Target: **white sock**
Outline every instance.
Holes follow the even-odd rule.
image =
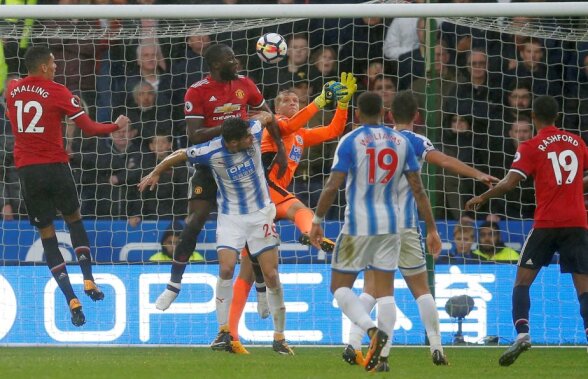
[[[273,317],[274,327],[275,333],[283,333],[285,328],[285,307],[282,287],[280,283],[277,288],[271,289],[268,287],[266,291],[267,293],[267,298],[270,311]]]
[[[391,343],[393,337],[393,333],[396,320],[396,307],[395,300],[393,296],[385,296],[377,299],[378,311],[378,328],[388,334],[388,343],[384,347],[381,352],[380,356],[384,357],[388,357],[390,351]]]
[[[216,310],[217,320],[219,327],[228,324],[228,317],[230,305],[232,300],[233,290],[232,279],[225,280],[219,277],[218,276],[216,287]]]
[[[421,296],[416,300],[421,320],[425,327],[430,344],[430,351],[438,350],[443,353],[443,348],[441,342],[439,316],[435,300],[431,294],[426,294]]]
[[[169,280],[168,285],[173,287],[179,290],[181,289],[181,283],[177,283],[170,281]]]
[[[356,350],[361,350],[362,340],[365,334],[365,333],[360,327],[355,324],[351,324],[349,339],[349,344]],[[374,307],[376,303],[376,299],[369,294],[365,293],[360,293],[359,299],[364,307],[364,308],[369,315]]]
[[[334,292],[334,296],[337,301],[339,307],[343,312],[351,321],[359,326],[362,330],[366,331],[375,326],[369,315],[364,308],[360,300],[350,288],[344,287],[340,287]]]

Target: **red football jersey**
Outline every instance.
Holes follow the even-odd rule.
[[[583,175],[585,168],[588,168],[588,150],[583,140],[577,135],[560,130],[554,126],[550,126],[539,131],[538,135],[520,145],[514,158],[511,169],[525,177],[534,176],[537,205],[534,220],[534,228],[588,227],[583,194]]]
[[[247,118],[247,106],[257,108],[263,105],[264,99],[261,93],[252,80],[247,77],[239,75],[237,79],[229,82],[218,82],[212,79],[210,75],[203,79],[193,84],[189,87],[185,95],[185,118],[204,118],[204,127],[212,127],[220,125],[226,118],[235,117]]]
[[[72,120],[84,114],[84,110],[80,106],[79,102],[66,87],[53,81],[33,76],[11,81],[8,85],[5,94],[7,105],[7,112],[15,138],[14,157],[16,168],[36,164],[59,163],[65,163],[69,161],[69,157],[63,146],[62,123],[64,116],[68,116]]]

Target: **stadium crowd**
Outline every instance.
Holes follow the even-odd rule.
[[[270,104],[280,90],[290,89],[297,94],[302,109],[321,91],[325,83],[338,77],[341,72],[353,72],[359,79],[358,94],[369,89],[383,96],[387,123],[392,123],[391,104],[396,92],[410,88],[418,95],[420,114],[415,123],[415,130],[431,139],[439,150],[498,178],[503,178],[512,163],[518,144],[534,136],[530,113],[533,97],[549,94],[557,99],[564,116],[559,119],[558,126],[588,138],[588,48],[588,44],[489,31],[456,24],[449,20],[434,20],[434,67],[427,78],[425,63],[426,47],[426,23],[424,18],[373,18],[303,20],[260,28],[205,34],[197,33],[179,37],[154,37],[152,32],[173,26],[169,20],[0,20],[5,25],[17,24],[23,28],[40,25],[50,30],[58,28],[90,32],[102,30],[102,39],[25,37],[0,39],[0,94],[9,80],[27,74],[22,59],[27,47],[36,44],[48,45],[57,61],[57,80],[81,98],[90,116],[100,122],[109,122],[119,114],[127,115],[132,123],[108,137],[88,137],[68,121],[64,125],[64,140],[81,198],[84,218],[126,219],[133,227],[145,219],[181,219],[186,216],[188,181],[191,174],[187,166],[175,168],[165,173],[156,190],[139,193],[137,186],[141,178],[174,150],[188,145],[184,115],[184,94],[190,86],[204,77],[209,70],[202,56],[211,43],[225,43],[232,47],[239,60],[242,73],[252,78]],[[495,228],[499,220],[532,218],[535,206],[533,182],[529,179],[503,199],[495,199],[477,214],[463,212],[465,201],[486,189],[472,179],[446,175],[441,170],[435,175],[436,197],[434,208],[436,217],[462,221],[455,233],[456,238],[476,240],[470,223],[475,220],[488,221],[480,231],[479,250],[465,252],[463,259],[496,261],[498,253],[483,250],[482,230]],[[19,219],[25,215],[12,155],[13,136],[6,116],[3,96],[0,102],[0,209],[3,220]],[[291,189],[309,208],[314,208],[330,168],[336,140],[309,149],[299,167]],[[278,32],[288,41],[288,57],[277,64],[264,64],[254,55],[256,39],[266,32]],[[309,126],[329,124],[335,108],[320,112],[309,122]],[[344,197],[340,194],[327,218],[343,219]],[[126,29],[139,31],[134,38],[107,38]],[[131,0],[94,0],[95,4],[131,4]],[[77,4],[78,0],[36,1],[40,4]],[[225,0],[208,3],[257,3],[253,1]],[[348,130],[357,122],[350,107]],[[517,16],[511,21],[523,25],[531,20]],[[552,25],[558,21],[546,17],[540,22]],[[285,4],[296,2],[279,0],[262,2]],[[157,1],[135,0],[146,6]],[[301,3],[325,3],[330,1],[295,1]],[[517,260],[509,251],[506,261]]]

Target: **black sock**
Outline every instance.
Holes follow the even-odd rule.
[[[92,274],[92,260],[90,252],[89,241],[85,228],[81,219],[68,225],[70,233],[72,244],[77,257],[78,262],[84,278],[84,280],[90,280],[94,281],[94,278]]]
[[[587,340],[588,342],[588,292],[583,292],[578,298],[580,305],[580,313],[582,318]]]
[[[65,297],[68,304],[72,299],[76,298],[76,296],[71,285],[67,271],[65,262],[58,246],[58,242],[56,237],[46,239],[42,239],[47,265]]]
[[[513,287],[512,302],[512,316],[514,325],[517,333],[529,333],[529,315],[530,305],[529,286],[519,286],[521,285]]]
[[[265,280],[260,266],[258,262],[252,262],[252,266],[255,277],[256,290],[259,292],[264,292],[266,291]]]
[[[185,271],[187,263],[195,248],[197,237],[201,229],[200,223],[194,223],[197,225],[193,225],[189,221],[185,226],[180,235],[179,242],[175,249],[171,272],[171,282],[177,283],[181,283],[182,277]]]

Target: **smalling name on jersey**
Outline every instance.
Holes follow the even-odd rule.
[[[48,92],[43,88],[38,86],[32,85],[23,85],[15,87],[10,94],[13,99],[17,94],[24,92],[30,92],[35,93],[40,95],[41,97],[46,98],[49,96],[49,92]]]

